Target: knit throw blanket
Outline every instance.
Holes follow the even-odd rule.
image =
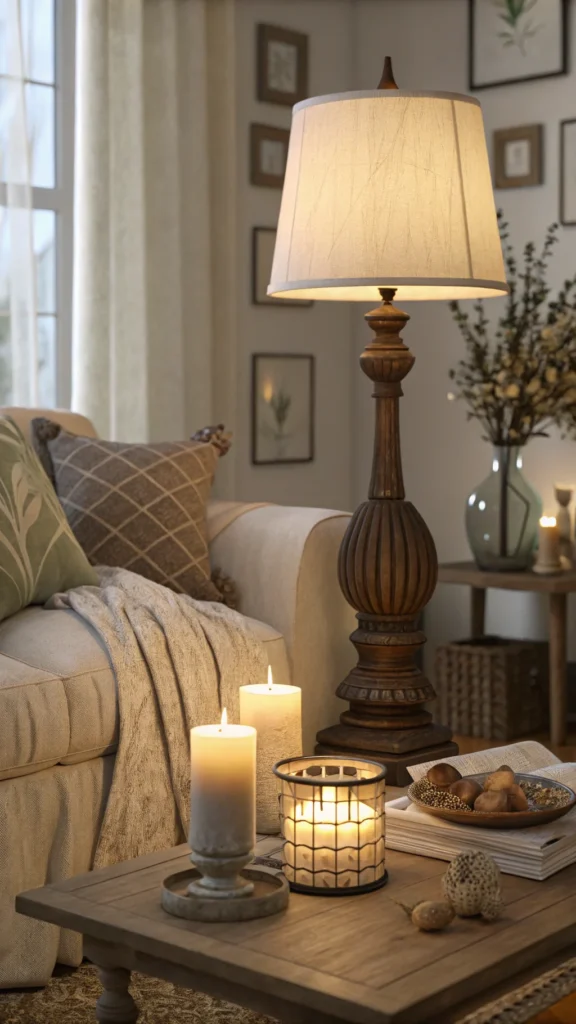
[[[48,606],[72,609],[98,633],[107,648],[117,681],[120,728],[113,780],[94,859],[94,867],[102,867],[179,844],[187,838],[189,821],[190,758],[189,730],[196,725],[219,722],[222,708],[226,706],[231,722],[238,721],[239,686],[265,680],[266,658],[262,645],[250,634],[242,616],[220,604],[202,602],[177,594],[128,570],[99,567],[100,588],[87,586],[54,596]]]

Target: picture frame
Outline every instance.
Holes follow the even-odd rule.
[[[257,353],[252,356],[251,449],[251,461],[253,465],[271,465],[304,463],[313,462],[315,455],[315,357],[307,354]]]
[[[499,189],[519,188],[541,185],[543,181],[543,125],[537,124],[497,130],[493,134],[494,188]]]
[[[267,289],[271,276],[272,265],[277,229],[273,227],[253,227],[252,232],[252,304],[259,306],[309,307],[313,305],[313,300],[284,297],[273,297],[267,295]]]
[[[576,226],[576,118],[560,121],[560,223],[565,226]]]
[[[282,189],[285,174],[290,133],[288,129],[256,123],[251,123],[250,128],[250,181],[252,185]]]
[[[257,24],[257,100],[287,106],[291,106],[308,97],[308,36],[302,33],[267,24]]]
[[[568,0],[469,0],[469,89],[477,90],[566,74],[568,70]]]

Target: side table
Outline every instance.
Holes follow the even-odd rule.
[[[549,639],[550,661],[549,674],[550,696],[550,732],[552,744],[563,745],[566,741],[567,687],[567,595],[576,591],[576,570],[569,570],[553,575],[541,575],[531,571],[521,572],[487,572],[480,569],[472,562],[441,564],[438,577],[439,582],[471,586],[471,635],[478,637],[484,635],[486,592],[488,588],[548,594],[549,603]]]

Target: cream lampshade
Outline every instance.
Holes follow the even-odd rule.
[[[269,294],[316,299],[366,301],[378,299],[378,287],[395,287],[397,300],[479,298],[507,293],[481,109],[477,100],[463,95],[430,92],[412,93],[389,88],[372,91],[345,93],[308,99],[294,106],[288,158]]]
[[[358,627],[351,636],[359,661],[335,692],[349,704],[338,724],[318,732],[316,754],[368,758],[386,764],[388,783],[401,786],[410,781],[406,766],[447,757],[458,750],[447,727],[434,723],[427,707],[435,698],[434,689],[419,667],[417,655],[426,638],[420,628],[422,610],[433,595],[437,577],[437,559],[434,541],[422,517],[405,497],[400,451],[399,408],[403,380],[415,361],[399,334],[409,318],[392,300],[471,299],[503,295],[507,290],[480,105],[470,97],[447,93],[399,91],[393,77],[389,57],[377,90],[330,95],[307,100],[295,105],[269,294],[296,298],[382,302],[365,317],[376,336],[361,353],[361,367],[374,385],[376,424],[369,498],[355,511],[341,545],[338,568],[341,591],[357,612]]]

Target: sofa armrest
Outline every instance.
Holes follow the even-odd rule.
[[[354,613],[343,597],[337,580],[337,560],[340,543],[349,521],[349,514],[319,509],[271,506],[249,508],[225,528],[212,542],[210,549],[212,564],[230,576],[238,586],[241,613],[266,622],[284,635],[294,685],[302,687],[303,713],[303,744],[305,753],[313,753],[316,731],[336,722],[345,705],[335,695],[335,688],[345,677],[356,660],[354,649],[348,639],[356,624]]]

